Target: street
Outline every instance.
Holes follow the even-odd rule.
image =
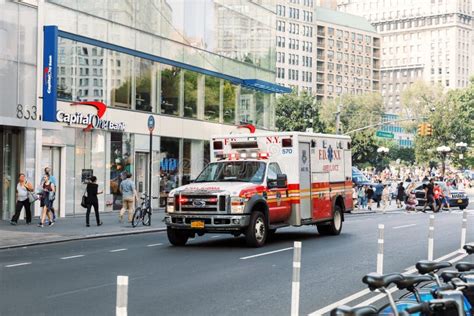
[[[375,271],[377,246],[377,224],[385,224],[385,257],[384,272],[400,272],[414,265],[417,260],[426,259],[429,213],[408,214],[396,211],[385,214],[347,215],[342,234],[335,237],[320,237],[314,227],[281,229],[265,247],[256,249],[246,247],[244,239],[212,234],[191,240],[186,247],[181,248],[169,246],[165,232],[70,242],[0,251],[1,315],[114,315],[115,309],[117,275],[129,275],[129,314],[135,315],[288,315],[290,311],[293,241],[302,241],[302,256],[300,314],[309,314],[350,295],[365,289],[361,279],[364,274]],[[438,258],[459,249],[462,212],[455,211],[436,214],[435,227],[434,257]],[[468,241],[474,240],[474,230],[470,229],[474,220],[472,202],[468,212]],[[354,305],[376,294],[370,294],[347,305]]]

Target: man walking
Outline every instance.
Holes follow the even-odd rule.
[[[429,206],[432,211],[435,212],[434,201],[435,203],[434,196],[434,182],[433,178],[431,178],[429,183],[426,185],[425,190],[425,199],[426,201],[424,206],[422,210],[422,212],[426,213],[426,207]]]
[[[133,218],[134,208],[134,202],[136,198],[136,191],[134,182],[131,180],[132,174],[128,172],[126,174],[126,179],[121,182],[120,187],[120,192],[122,193],[122,197],[123,205],[119,217],[120,222],[123,223],[123,216],[126,210],[128,213],[128,220],[131,224]]]
[[[375,196],[375,200],[377,203],[377,208],[380,208],[380,201],[381,203],[384,187],[382,183],[382,180],[379,180],[377,185],[375,186],[375,190],[374,194]]]

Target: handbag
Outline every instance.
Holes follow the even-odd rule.
[[[86,193],[86,191],[87,187],[84,191],[83,196],[82,194],[81,205],[83,208],[88,208],[88,204],[89,205]]]
[[[34,203],[35,201],[39,199],[39,197],[37,195],[30,191],[27,192],[28,199],[30,203]]]

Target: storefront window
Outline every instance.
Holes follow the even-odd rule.
[[[131,109],[131,100],[132,64],[133,60],[131,56],[123,54],[116,52],[110,54],[109,61],[109,70],[112,89],[111,90],[111,104],[115,107],[126,108]]]
[[[269,102],[265,102],[270,100],[266,97],[270,96],[261,92],[256,92],[255,94],[256,106],[255,118],[255,122],[254,124],[258,127],[263,128],[266,126],[265,121],[265,114],[266,106],[269,106]]]
[[[255,124],[255,110],[256,104],[255,91],[247,88],[242,87],[240,95],[240,101],[239,112],[240,122],[243,122]]]
[[[168,193],[179,185],[179,139],[175,138],[166,137],[162,137],[160,143],[160,174],[161,178],[160,185],[160,192],[162,195],[163,200]],[[160,201],[160,204],[163,204],[163,201]]]
[[[163,65],[161,72],[161,113],[171,115],[178,115],[179,111],[179,104],[180,84],[181,72],[180,68]]]
[[[151,98],[152,94],[152,79],[153,69],[154,65],[152,61],[136,58],[136,93],[135,106],[137,110],[151,112],[152,110]]]
[[[224,81],[223,86],[223,118],[225,123],[229,123],[231,124],[235,123],[235,118],[236,96],[236,86],[229,82],[228,81]]]
[[[189,71],[185,71],[184,74],[184,117],[195,118],[197,117],[197,102],[198,80],[199,74],[195,72]]]
[[[220,102],[220,89],[221,79],[214,77],[206,76],[205,79],[205,120],[217,122],[219,120]]]
[[[18,151],[19,145],[18,134],[8,130],[0,129],[0,171],[2,175],[1,191],[1,195],[0,199],[1,203],[1,219],[5,220],[9,220],[15,211],[15,206],[16,188],[18,176],[18,167],[19,155]]]
[[[125,178],[125,172],[133,173],[133,151],[131,138],[131,134],[125,133],[111,133],[110,154],[110,193],[113,197],[113,210],[119,210],[122,206],[122,197],[119,189],[121,181]]]

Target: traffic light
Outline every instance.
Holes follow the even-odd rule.
[[[432,136],[433,134],[433,129],[431,124],[426,123],[425,126],[425,135],[428,136]]]
[[[426,127],[425,123],[422,123],[418,125],[418,127],[417,132],[418,136],[425,136],[426,134]]]

